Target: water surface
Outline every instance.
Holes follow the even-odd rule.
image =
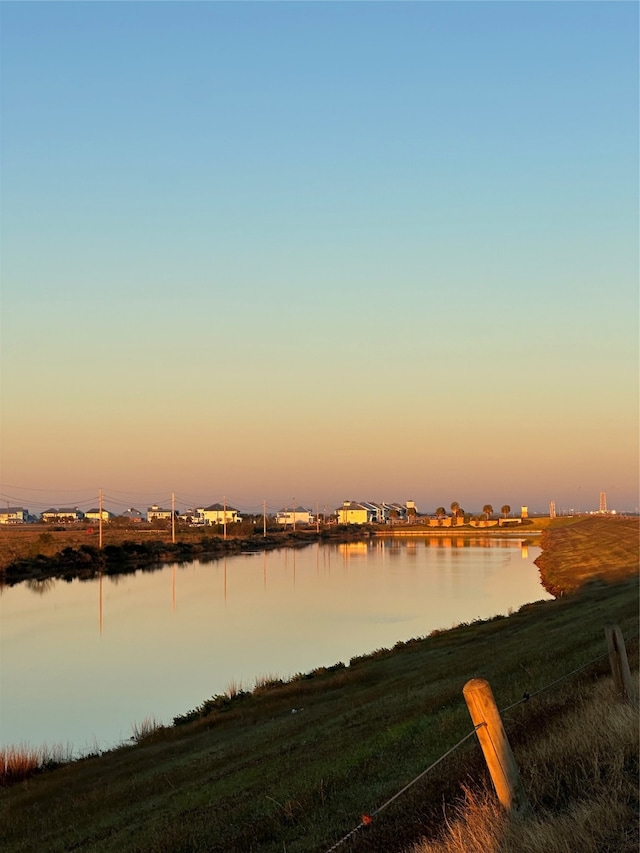
[[[287,677],[362,654],[465,621],[509,612],[524,603],[550,597],[542,587],[534,561],[541,549],[521,545],[519,540],[417,537],[376,539],[360,543],[320,545],[235,556],[215,561],[168,565],[156,571],[108,577],[89,581],[26,583],[1,590],[0,744],[70,744],[79,752],[112,746],[131,738],[133,725],[151,717],[164,724],[233,684],[252,690],[257,676]]]

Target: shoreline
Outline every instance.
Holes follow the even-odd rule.
[[[170,562],[186,562],[198,559],[205,561],[245,552],[259,552],[285,548],[299,548],[315,543],[332,543],[366,541],[376,538],[432,538],[527,539],[541,536],[542,530],[513,531],[496,528],[422,529],[362,529],[354,528],[326,528],[318,532],[314,530],[285,531],[256,536],[224,538],[218,535],[205,536],[189,541],[182,539],[172,543],[160,539],[144,540],[139,534],[148,531],[130,531],[134,535],[131,539],[123,538],[119,544],[108,543],[101,549],[90,543],[79,544],[82,535],[77,536],[78,541],[49,555],[38,553],[18,558],[0,567],[0,585],[12,586],[25,581],[42,581],[50,579],[89,580],[104,574],[124,574],[137,571],[153,571]]]

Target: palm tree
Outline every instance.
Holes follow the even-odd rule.
[[[501,507],[501,511],[504,517],[506,518],[510,512],[511,511],[511,507],[510,506],[505,504]]]
[[[486,503],[483,507],[483,512],[486,516],[486,518],[488,521],[490,516],[493,512],[493,508],[492,505]]]
[[[459,512],[459,504],[457,501],[453,501],[450,506],[452,513],[454,517],[458,517],[457,516]]]

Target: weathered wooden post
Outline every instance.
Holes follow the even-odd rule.
[[[520,778],[516,762],[510,747],[490,685],[485,679],[474,678],[465,684],[463,692],[488,767],[499,801],[505,809],[521,814],[530,811],[530,804]]]
[[[623,635],[619,625],[611,624],[605,627],[605,631],[611,668],[615,686],[617,692],[633,704],[637,704],[636,692],[630,669]]]

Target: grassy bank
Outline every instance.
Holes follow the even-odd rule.
[[[229,696],[194,714],[190,723],[169,728],[140,726],[137,744],[61,767],[0,791],[0,830],[5,851],[138,851],[147,853],[324,851],[360,822],[362,813],[375,811],[470,731],[470,720],[461,693],[466,680],[479,675],[489,679],[500,708],[517,703],[504,720],[527,787],[535,792],[536,816],[548,823],[580,801],[581,772],[570,773],[561,752],[545,760],[527,757],[552,727],[582,714],[594,692],[614,713],[619,703],[609,682],[603,628],[609,621],[619,623],[627,637],[632,666],[637,669],[638,641],[638,521],[590,519],[545,533],[545,572],[560,572],[569,555],[573,560],[563,579],[581,589],[557,600],[528,605],[512,616],[465,625],[352,660],[349,666],[317,671],[280,685],[275,677],[265,678],[252,693]],[[455,808],[465,785],[477,802],[486,771],[473,737],[380,813],[341,849],[364,851],[402,851],[421,840],[432,844],[449,821],[455,822]],[[603,849],[625,851],[637,839],[636,814],[626,779],[637,780],[637,755],[626,747],[615,748],[620,783],[615,792],[619,847],[609,840]],[[589,757],[589,769],[606,785],[611,776],[596,745],[598,731],[589,725],[577,749]],[[616,550],[614,560],[607,534],[615,527]],[[519,702],[525,692],[536,696],[527,702]],[[576,675],[563,677],[592,661]],[[635,562],[625,557],[635,551]]]

